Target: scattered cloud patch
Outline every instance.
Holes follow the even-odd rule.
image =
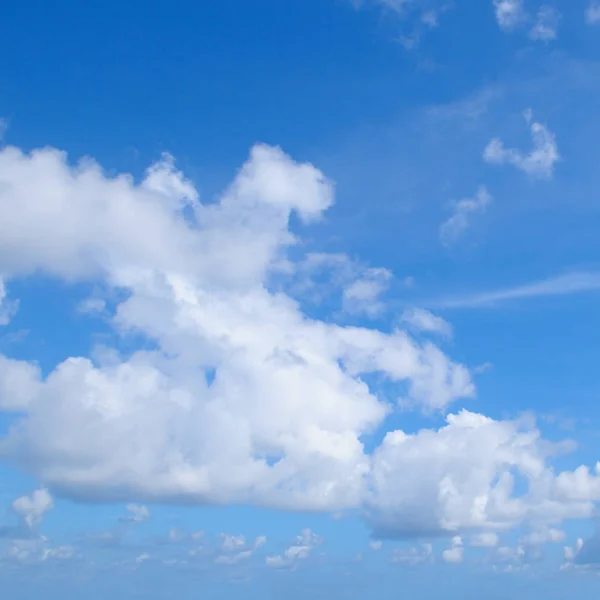
[[[527,19],[527,14],[525,10],[523,0],[493,0],[493,5],[495,12],[496,19],[500,28],[507,32],[512,31],[522,25]]]
[[[499,542],[498,534],[492,531],[490,532],[483,532],[473,535],[469,541],[469,543],[472,547],[487,548],[493,548],[497,546]]]
[[[357,279],[344,288],[343,293],[343,309],[347,312],[353,314],[363,314],[369,317],[374,318],[379,316],[385,311],[385,305],[379,298],[386,290],[392,277],[392,273],[389,270],[381,268],[373,268],[366,271],[361,278]]]
[[[36,395],[40,384],[41,372],[37,364],[10,359],[0,354],[0,411],[8,413],[12,412],[17,413],[26,411],[32,400]]]
[[[274,568],[295,568],[299,562],[307,559],[311,554],[315,547],[323,543],[323,538],[315,534],[309,529],[304,529],[296,539],[294,543],[287,548],[282,554],[278,555],[267,556],[265,560],[267,566]]]
[[[585,14],[585,19],[587,23],[591,25],[595,25],[600,24],[600,2],[594,1],[590,2],[590,3],[586,9]]]
[[[584,545],[584,541],[582,538],[578,538],[573,546],[564,546],[564,559],[566,563],[572,563],[576,560]]]
[[[561,15],[557,9],[551,6],[545,5],[539,9],[536,17],[535,22],[529,33],[530,38],[534,40],[545,41],[551,41],[556,39],[558,29],[561,19]]]
[[[469,227],[471,220],[474,215],[484,213],[493,200],[486,187],[482,186],[478,190],[476,194],[473,198],[466,198],[452,204],[453,213],[451,217],[442,224],[440,228],[440,239],[443,245],[449,247],[456,243]]]
[[[18,311],[19,305],[17,300],[8,300],[6,289],[2,279],[0,277],[0,326],[8,325]]]
[[[395,549],[391,557],[391,562],[395,564],[414,566],[432,563],[434,562],[433,549],[432,545],[428,543],[425,543],[420,546],[411,547],[407,549]]]
[[[499,138],[492,139],[486,147],[483,155],[486,162],[493,165],[511,165],[522,171],[533,178],[548,179],[552,177],[555,165],[560,159],[555,136],[545,125],[534,121],[530,127],[533,145],[532,149],[527,155],[516,149],[506,148]]]
[[[453,564],[462,563],[464,559],[464,547],[462,539],[460,536],[454,536],[451,541],[451,545],[450,548],[446,549],[442,552],[442,558],[444,562]]]
[[[436,315],[425,309],[417,308],[405,310],[400,320],[410,328],[419,333],[435,334],[447,338],[451,338],[453,334],[453,330],[451,324],[441,317]]]
[[[555,136],[546,126],[538,122],[533,122],[530,127],[533,145],[532,150],[526,154],[516,149],[506,148],[499,138],[492,139],[486,147],[483,155],[486,162],[493,165],[511,165],[522,171],[533,178],[548,179],[552,177],[555,165],[560,159]],[[529,122],[531,118],[530,111],[526,111],[526,118]]]
[[[37,525],[41,522],[45,514],[54,507],[54,501],[49,492],[45,489],[35,490],[30,496],[24,496],[17,499],[12,503],[12,509],[23,521],[30,530],[34,530]]]
[[[144,522],[150,518],[150,512],[146,506],[131,503],[126,506],[126,508],[129,513],[127,516],[121,517],[121,522],[130,524],[134,524]]]

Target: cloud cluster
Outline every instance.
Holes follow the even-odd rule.
[[[25,523],[29,530],[33,530],[41,521],[44,515],[53,508],[54,504],[53,499],[47,489],[40,489],[35,491],[29,496],[18,497],[12,504],[12,509]]]
[[[150,343],[130,356],[120,356],[116,350],[69,358],[44,377],[35,364],[0,358],[0,409],[17,413],[16,424],[0,442],[0,453],[39,478],[48,489],[76,498],[133,502],[172,501],[205,504],[245,503],[291,510],[333,511],[348,508],[363,510],[380,535],[458,535],[458,531],[487,532],[505,529],[526,520],[547,524],[592,515],[600,475],[584,470],[553,474],[550,449],[534,428],[465,411],[448,416],[446,426],[413,434],[393,430],[372,454],[365,451],[365,437],[381,429],[394,406],[389,397],[427,412],[444,411],[460,398],[473,398],[475,390],[468,368],[454,362],[431,341],[412,337],[407,331],[348,326],[308,317],[294,297],[270,286],[271,278],[290,259],[288,249],[300,240],[289,224],[293,212],[303,224],[317,221],[333,201],[333,184],[313,165],[296,163],[279,149],[258,144],[229,187],[215,203],[201,203],[193,184],[177,171],[169,155],[150,168],[140,183],[127,175],[109,176],[91,159],[72,167],[62,152],[49,148],[26,154],[11,146],[0,150],[0,271],[9,286],[12,279],[42,273],[69,282],[92,282],[117,292],[105,306],[117,334],[141,336]],[[282,554],[278,562],[289,563],[313,547],[315,539],[305,536]],[[442,324],[424,313],[412,313],[412,326],[440,328]],[[374,376],[388,386],[385,400],[369,384]],[[526,492],[516,494],[514,483],[517,476],[527,481]],[[141,506],[129,510],[134,518],[146,518]]]
[[[552,177],[555,165],[560,159],[555,136],[545,125],[534,121],[530,126],[533,145],[532,150],[526,154],[517,149],[507,148],[499,138],[492,139],[484,150],[484,160],[490,164],[499,165],[510,164],[533,178],[548,179]],[[532,116],[531,111],[527,111],[525,115],[527,121],[531,122]]]
[[[468,229],[472,216],[484,213],[493,200],[486,187],[481,186],[473,198],[465,198],[453,204],[453,214],[440,226],[440,239],[443,245],[450,246],[454,244],[464,233]]]
[[[505,32],[511,32],[529,25],[529,36],[532,40],[548,42],[556,39],[559,26],[562,17],[561,14],[555,7],[548,4],[544,4],[539,7],[535,16],[529,13],[526,8],[524,0],[492,0],[497,22],[501,30]]]
[[[595,25],[600,23],[600,2],[593,0],[589,4],[585,12],[585,18],[587,23],[591,25]]]
[[[526,18],[526,14],[523,0],[493,0],[493,4],[495,11],[496,19],[500,28],[506,31],[510,31],[521,25]]]
[[[311,554],[315,547],[322,543],[322,538],[314,533],[309,529],[304,529],[296,539],[282,554],[267,556],[265,560],[267,566],[275,568],[295,568],[299,562],[308,558]]]

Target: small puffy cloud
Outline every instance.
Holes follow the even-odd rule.
[[[561,19],[561,15],[557,9],[551,6],[545,5],[539,9],[536,17],[535,22],[529,33],[530,38],[534,40],[545,41],[555,40],[557,37],[557,32]]]
[[[71,546],[58,546],[60,547],[48,548],[44,548],[42,552],[41,561],[55,560],[68,560],[79,557],[77,550]]]
[[[47,489],[40,489],[35,491],[29,496],[24,496],[17,499],[12,503],[12,510],[20,517],[31,531],[41,522],[44,515],[53,508],[54,504],[53,499]]]
[[[585,19],[587,23],[591,25],[595,25],[600,24],[600,2],[595,0],[590,2],[586,9],[585,14]]]
[[[530,125],[533,147],[529,153],[525,154],[519,150],[505,147],[502,141],[498,138],[492,139],[484,150],[484,160],[490,164],[497,165],[509,164],[524,172],[531,177],[543,179],[548,179],[552,177],[555,164],[560,158],[555,136],[546,126],[538,122],[534,122]],[[531,113],[527,113],[526,117],[529,122]]]
[[[246,543],[245,537],[242,535],[237,536],[229,534],[221,534],[221,545],[222,549],[226,551],[230,551],[238,549],[244,547]]]
[[[83,300],[77,307],[79,312],[83,314],[94,315],[101,314],[105,311],[106,307],[106,302],[103,298],[91,296]]]
[[[522,25],[527,18],[527,15],[524,8],[524,4],[523,0],[493,0],[493,5],[497,22],[501,29],[505,31],[511,31]]]
[[[150,554],[144,552],[136,557],[135,559],[135,563],[139,565],[147,561],[151,558]]]
[[[252,550],[248,549],[233,554],[221,555],[216,557],[215,561],[217,564],[228,565],[233,565],[238,563],[244,560],[251,558],[253,554]]]
[[[343,293],[343,309],[347,312],[357,314],[364,314],[372,318],[379,316],[385,310],[385,305],[379,299],[380,295],[386,290],[392,277],[391,271],[381,268],[372,268],[365,271],[360,278],[356,279],[344,288]]]
[[[7,296],[7,292],[3,281],[0,277],[0,326],[8,325],[18,311],[19,303],[15,300],[9,300]]]
[[[532,531],[521,538],[521,543],[525,546],[541,546],[550,543],[559,543],[563,542],[566,536],[565,532],[561,530],[546,526],[542,527]]]
[[[405,310],[400,320],[411,328],[418,332],[436,334],[447,338],[451,338],[453,333],[452,326],[444,319],[434,314],[427,310],[418,308]]]
[[[282,554],[278,555],[267,556],[265,560],[267,566],[275,568],[288,568],[295,567],[299,562],[308,558],[316,546],[320,545],[324,541],[321,537],[315,534],[309,529],[304,529],[296,539],[294,543],[287,548]]]
[[[372,550],[377,551],[381,549],[382,547],[382,541],[378,540],[373,540],[369,542],[369,548]]]
[[[150,517],[150,512],[146,506],[131,503],[126,506],[126,508],[129,513],[127,516],[121,517],[122,522],[131,524],[140,523],[149,519]]]
[[[251,558],[256,552],[265,545],[267,540],[266,536],[258,536],[252,544],[247,543],[245,537],[240,535],[221,534],[221,542],[220,549],[222,553],[215,558],[216,564],[229,565],[233,565]]]
[[[469,544],[473,547],[488,548],[492,548],[497,546],[499,541],[498,534],[492,531],[490,532],[483,532],[473,535],[469,541]]]
[[[434,562],[433,549],[432,545],[428,543],[425,543],[419,546],[412,547],[405,549],[395,549],[391,557],[391,562],[395,564],[414,566],[431,563]]]
[[[341,292],[341,303],[343,311],[349,314],[367,316],[373,318],[379,316],[386,308],[380,297],[387,289],[393,277],[392,272],[385,268],[369,267],[349,258],[346,254],[310,253],[296,264],[286,263],[283,272],[292,280],[290,290],[294,297],[320,304]]]
[[[461,536],[454,536],[451,541],[451,545],[450,548],[446,549],[442,552],[442,558],[444,562],[456,564],[457,563],[462,563],[464,559],[464,548]]]
[[[427,32],[438,27],[443,14],[454,8],[454,2],[449,0],[349,0],[358,8],[364,5],[372,5],[382,7],[388,15],[400,20],[403,33],[398,39],[405,49],[410,50],[418,47]]]
[[[477,191],[474,197],[460,200],[452,204],[453,214],[440,226],[440,239],[443,245],[450,246],[454,244],[463,235],[470,225],[472,217],[475,215],[484,213],[492,201],[492,197],[485,186],[481,186]]]
[[[584,541],[582,538],[578,538],[573,546],[564,546],[564,558],[567,563],[573,562],[578,556],[582,549],[584,545]]]

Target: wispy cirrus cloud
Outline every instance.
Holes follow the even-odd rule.
[[[518,286],[444,299],[436,304],[436,306],[446,308],[485,308],[497,306],[502,303],[515,300],[539,297],[566,295],[600,290],[600,272],[574,272]]]
[[[484,213],[489,205],[492,201],[492,197],[485,186],[481,186],[473,198],[465,198],[453,204],[453,214],[440,226],[440,239],[443,245],[448,247],[457,242],[459,238],[463,235],[470,225],[471,218],[475,215]]]

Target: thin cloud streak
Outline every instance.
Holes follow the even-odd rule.
[[[576,272],[547,279],[524,285],[465,296],[445,299],[435,304],[438,308],[489,308],[494,307],[501,303],[513,300],[530,298],[574,294],[589,291],[600,290],[600,272]]]

